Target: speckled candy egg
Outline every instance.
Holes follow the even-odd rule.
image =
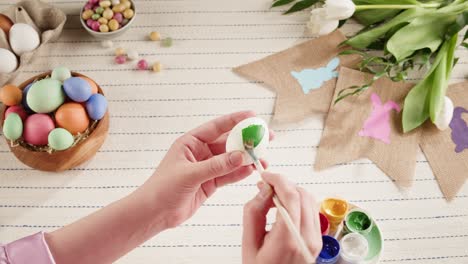
[[[63,82],[67,79],[71,77],[71,73],[69,69],[65,67],[61,66],[56,68],[52,71],[51,78]]]
[[[66,95],[71,99],[76,102],[84,102],[88,100],[92,93],[92,89],[89,83],[85,80],[79,77],[73,77],[64,81],[63,85]]]
[[[58,107],[64,103],[65,99],[65,95],[62,89],[61,82],[57,80],[48,78],[38,81],[33,84],[27,93],[27,104],[34,112],[39,113],[49,113],[55,111]]]
[[[6,138],[10,140],[14,141],[20,138],[23,132],[23,123],[19,115],[15,113],[10,113],[6,118],[3,125],[3,133]]]
[[[263,136],[256,147],[255,146],[253,150],[257,158],[261,159],[265,155],[267,147],[269,144],[269,130],[267,125],[263,119],[257,117],[253,117],[244,120],[237,124],[231,131],[228,136],[226,143],[226,152],[239,151],[245,151],[245,149],[243,141],[242,130],[252,125],[260,125],[264,127],[264,132]],[[253,163],[253,160],[247,152],[244,152],[244,165],[248,165]]]
[[[99,120],[103,118],[107,110],[108,104],[106,99],[103,95],[99,94],[94,94],[86,103],[86,109],[88,114],[91,119],[95,120]]]
[[[50,116],[46,114],[33,114],[27,118],[24,127],[23,137],[26,142],[32,145],[40,146],[48,144],[48,136],[50,132],[55,128],[54,122]]]
[[[19,115],[23,122],[25,121],[27,117],[27,113],[26,112],[21,105],[14,105],[16,106],[11,106],[6,109],[5,114],[5,118],[8,117],[9,114],[15,113]]]
[[[77,133],[82,133],[88,128],[89,124],[89,119],[85,109],[82,104],[76,103],[70,102],[72,103],[65,103],[59,108],[55,114],[55,119],[59,127],[63,128],[67,130],[74,135],[79,134]]]
[[[66,130],[62,128],[56,128],[49,133],[48,138],[48,143],[49,147],[55,150],[60,151],[66,150],[72,146],[74,142],[74,138],[72,134]]]

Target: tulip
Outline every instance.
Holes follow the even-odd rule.
[[[444,130],[448,128],[453,117],[454,107],[452,100],[449,97],[445,96],[444,104],[442,108],[436,118],[434,122],[434,123],[439,130]]]
[[[325,8],[318,8],[311,11],[311,15],[310,20],[307,24],[307,27],[310,31],[312,35],[317,36],[321,36],[326,35],[332,32],[337,28],[339,24],[339,20],[331,20],[327,19],[327,12]]]
[[[325,3],[324,7],[326,11],[328,20],[342,20],[352,17],[356,9],[356,7],[352,0],[326,0]]]

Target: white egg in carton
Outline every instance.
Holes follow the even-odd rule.
[[[66,16],[64,12],[39,0],[25,0],[11,6],[0,13],[0,62],[0,87],[13,79],[22,69],[26,65],[34,58],[34,54],[46,43],[57,39],[60,35],[66,20]]]

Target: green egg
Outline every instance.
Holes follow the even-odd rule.
[[[62,128],[56,128],[49,133],[48,138],[48,143],[51,148],[55,150],[60,151],[65,150],[71,147],[74,142],[74,138],[71,133],[66,130]]]
[[[18,139],[22,136],[23,130],[23,123],[19,115],[15,113],[9,113],[7,117],[4,122],[3,129],[3,133],[6,138],[12,141],[14,141]]]
[[[57,80],[58,80],[62,82],[67,79],[71,77],[71,73],[69,69],[65,67],[61,66],[56,68],[52,71],[51,78]]]
[[[65,99],[65,95],[63,90],[61,82],[57,80],[48,78],[38,81],[34,83],[27,94],[27,104],[34,112],[39,113],[49,113],[55,111],[58,107],[64,103]]]

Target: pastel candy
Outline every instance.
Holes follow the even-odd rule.
[[[89,83],[85,80],[81,78],[77,77],[72,77],[64,81],[63,86],[65,92],[67,96],[71,99],[76,102],[83,102],[87,101],[90,97],[92,93],[92,89]]]

